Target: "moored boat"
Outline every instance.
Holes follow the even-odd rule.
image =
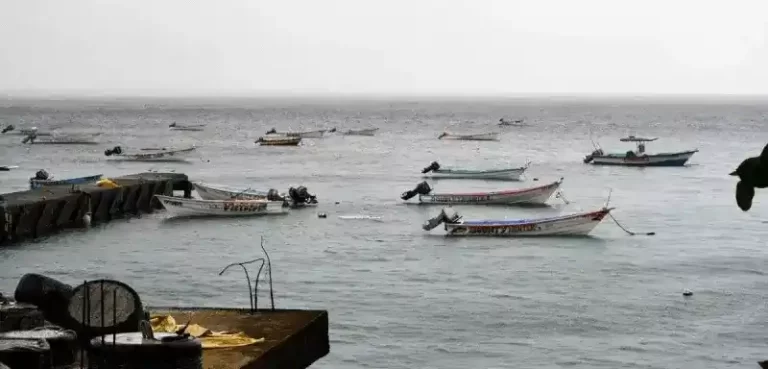
[[[631,136],[619,139],[622,142],[634,142],[637,146],[636,150],[631,150],[624,153],[606,153],[599,147],[583,159],[584,163],[590,163],[596,165],[612,165],[637,167],[660,166],[684,166],[689,159],[698,151],[698,149],[676,152],[650,154],[645,151],[646,147],[646,143],[657,140],[659,138],[646,138]]]
[[[230,189],[205,185],[201,183],[193,182],[193,185],[198,195],[205,200],[226,200],[237,199],[258,200],[281,201],[292,208],[316,206],[318,202],[315,195],[310,194],[305,186],[295,187],[290,187],[286,194],[281,194],[275,189],[271,189],[267,191],[255,191],[251,189],[239,190]]]
[[[438,139],[445,140],[457,140],[480,141],[498,141],[498,133],[494,132],[475,134],[455,134],[444,132],[438,136]]]
[[[331,133],[337,130],[334,128],[330,130],[320,130],[297,132],[279,132],[274,128],[266,132],[266,135],[274,135],[290,137],[309,138],[322,138],[326,132],[331,132]]]
[[[371,128],[367,129],[353,130],[348,130],[342,133],[343,135],[350,136],[374,136],[375,134],[379,129],[380,128]]]
[[[114,148],[105,150],[104,154],[112,160],[129,161],[160,162],[177,162],[186,161],[190,154],[196,150],[195,146],[184,148],[175,149],[173,148],[149,148],[141,149],[140,152],[128,153],[124,152],[121,146],[115,146]]]
[[[231,200],[207,200],[191,199],[159,195],[155,196],[172,217],[218,216],[246,216],[265,215],[284,214],[288,212],[288,208],[283,207],[283,201],[253,200],[243,200],[239,199]]]
[[[33,144],[40,145],[44,144],[49,145],[95,145],[99,143],[94,140],[80,137],[53,137],[46,139],[40,140],[37,133],[33,133],[26,136],[22,141],[22,143],[27,144]]]
[[[277,135],[266,135],[258,138],[255,142],[262,146],[298,146],[302,139],[301,137],[292,137]]]
[[[525,166],[516,168],[489,169],[485,170],[476,170],[456,168],[451,168],[441,167],[436,160],[422,170],[422,174],[427,174],[425,177],[434,178],[472,179],[514,180],[513,181],[519,180],[521,175],[526,171],[530,163],[527,163]]]
[[[10,170],[19,168],[19,166],[15,165],[0,165],[0,171],[10,171]]]
[[[412,190],[404,192],[401,196],[401,200],[408,200],[418,195],[418,201],[422,204],[437,204],[450,205],[454,204],[477,205],[500,205],[523,204],[544,204],[560,186],[563,181],[563,177],[558,180],[541,186],[536,187],[499,191],[464,193],[454,193],[434,194],[426,181],[419,184]]]
[[[421,227],[428,232],[444,222],[447,236],[484,236],[507,237],[552,236],[587,236],[614,208],[605,207],[598,210],[544,218],[521,219],[483,220],[465,220],[454,210],[450,208],[445,208],[435,217],[429,220]]]
[[[180,125],[175,122],[169,125],[170,130],[175,131],[203,131],[205,127],[206,126],[202,124],[194,125]]]
[[[9,125],[4,127],[0,133],[5,134],[7,133],[12,134],[27,136],[34,134],[38,136],[50,136],[52,133],[39,131],[37,127],[23,128],[17,130],[14,125]]]
[[[29,179],[30,189],[54,186],[64,186],[95,183],[104,176],[101,174],[64,179],[55,179],[44,170],[39,170],[34,177]]]
[[[525,126],[524,119],[520,119],[508,120],[500,117],[498,125],[501,126]]]

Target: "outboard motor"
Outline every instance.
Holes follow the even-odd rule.
[[[296,204],[312,204],[317,203],[316,196],[310,194],[305,186],[300,186],[296,188],[291,187],[288,192],[288,194],[292,201]]]
[[[435,171],[440,169],[440,166],[438,162],[434,161],[429,165],[430,166],[425,167],[422,171],[423,174],[427,173],[431,171]]]
[[[22,143],[26,143],[25,144],[29,142],[32,143],[37,137],[38,136],[34,133],[31,133],[23,139]]]
[[[632,151],[631,150],[626,152],[626,158],[632,158],[636,157],[636,154]]]
[[[269,130],[264,134],[276,134],[277,132],[275,128],[273,128]]]
[[[417,195],[417,194],[422,195],[426,195],[431,192],[431,188],[426,181],[425,181],[418,184],[413,190],[407,191],[401,194],[401,200],[407,200]]]
[[[175,127],[178,125],[176,124],[178,123],[174,122],[168,126],[170,127],[169,128]]]
[[[12,131],[16,128],[12,125],[8,125],[2,129],[2,132],[3,134],[10,131]]]
[[[599,156],[603,155],[603,151],[600,149],[596,149],[598,150],[594,150],[591,154],[587,155],[583,161],[585,163],[589,163],[593,160],[595,156]]]
[[[272,201],[281,201],[285,200],[283,198],[278,191],[279,190],[273,189],[269,189],[267,193],[267,200]]]
[[[442,139],[444,137],[448,135],[448,133],[444,132],[442,133],[438,136],[438,139]]]
[[[115,146],[114,148],[105,150],[104,155],[105,153],[105,156],[117,155],[121,155],[123,151],[122,150],[121,146]]]
[[[50,178],[50,176],[48,172],[43,169],[40,170],[35,173],[35,179],[40,180],[46,180]]]
[[[444,208],[437,216],[428,220],[423,224],[422,228],[427,231],[431,230],[444,222],[447,223],[455,223],[459,221],[461,217],[456,211],[451,208]]]

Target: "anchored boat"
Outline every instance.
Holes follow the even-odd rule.
[[[584,163],[591,163],[595,165],[613,165],[638,167],[657,166],[684,166],[687,161],[699,150],[697,149],[679,152],[648,154],[645,150],[646,148],[646,143],[655,141],[659,138],[646,138],[631,136],[619,139],[622,142],[632,142],[636,143],[637,147],[634,151],[630,150],[625,153],[605,153],[602,149],[598,147],[590,154],[584,158]]]
[[[202,124],[194,125],[180,125],[175,122],[169,125],[170,130],[175,131],[203,131],[205,127],[206,126]]]
[[[274,135],[266,135],[268,136],[259,137],[255,142],[262,146],[298,146],[302,139],[301,137],[293,137]]]
[[[30,178],[29,182],[30,184],[30,189],[34,189],[53,186],[63,186],[94,183],[102,178],[102,174],[80,177],[65,179],[60,179],[58,180],[49,175],[47,171],[43,170],[39,170],[34,177]]]
[[[437,178],[472,179],[515,180],[513,181],[519,180],[521,175],[526,171],[530,164],[529,162],[524,167],[500,169],[476,170],[453,168],[445,168],[440,166],[438,162],[435,161],[421,171],[424,175],[430,172],[433,174],[424,177]]]
[[[228,200],[235,199],[258,200],[281,201],[292,208],[316,206],[318,202],[315,195],[310,194],[305,186],[300,186],[296,188],[290,187],[287,194],[281,194],[275,189],[271,189],[267,191],[256,191],[248,189],[238,191],[229,189],[212,187],[201,183],[193,183],[194,188],[200,197],[205,200]]]
[[[205,200],[191,199],[159,195],[155,196],[172,217],[218,216],[246,216],[265,215],[284,214],[288,212],[288,208],[283,207],[283,201],[253,200]]]
[[[53,137],[48,139],[40,140],[38,138],[39,135],[37,133],[33,133],[26,136],[22,141],[22,143],[27,144],[32,144],[63,145],[95,145],[99,143],[90,139],[78,137]]]
[[[180,149],[166,148],[146,148],[137,153],[128,153],[124,152],[121,146],[115,146],[114,148],[105,150],[104,154],[113,160],[128,161],[157,162],[179,162],[186,161],[190,154],[196,150],[195,146]]]
[[[446,132],[444,132],[438,136],[438,139],[445,140],[458,140],[481,141],[498,141],[498,133],[494,132],[487,133],[473,134],[463,134],[465,135],[457,134],[453,134]]]
[[[444,222],[447,236],[486,236],[509,237],[546,236],[586,236],[614,209],[605,207],[599,210],[545,218],[525,219],[479,220],[465,220],[454,210],[450,208],[445,208],[435,217],[429,220],[421,227],[428,232]]]
[[[17,130],[14,125],[9,125],[4,127],[0,133],[5,134],[9,132],[12,134],[27,136],[34,134],[38,136],[50,136],[52,133],[38,131],[37,127],[24,128]]]
[[[335,132],[336,130],[335,128],[328,130],[302,131],[304,132],[279,132],[274,128],[266,132],[267,135],[274,135],[291,137],[308,138],[322,138],[326,132]]]
[[[367,129],[353,130],[348,130],[342,133],[343,135],[350,136],[374,136],[375,134],[379,129],[380,128],[371,128]]]
[[[529,188],[500,191],[487,192],[432,194],[432,190],[426,181],[419,184],[412,190],[404,192],[401,196],[401,200],[408,200],[417,195],[419,203],[424,204],[441,204],[445,205],[452,204],[478,205],[521,204],[544,204],[560,186],[563,182],[563,178],[558,179],[560,180],[541,186]]]
[[[524,119],[507,120],[503,118],[500,118],[499,121],[498,125],[501,126],[525,126]]]

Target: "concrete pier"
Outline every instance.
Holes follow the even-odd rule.
[[[84,227],[84,215],[90,215],[91,224],[109,221],[130,214],[149,213],[156,209],[162,209],[161,205],[153,196],[157,194],[171,195],[175,191],[184,191],[184,197],[190,197],[192,188],[186,175],[173,173],[143,173],[109,178],[120,186],[116,188],[102,188],[94,184],[46,187],[32,190],[3,194],[4,204],[0,201],[0,245],[51,235],[60,229]]]

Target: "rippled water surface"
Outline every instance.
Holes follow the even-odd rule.
[[[0,173],[0,191],[25,190],[28,178],[43,167],[58,178],[92,174],[118,175],[151,170],[186,172],[193,180],[261,189],[306,185],[322,201],[318,209],[297,210],[280,217],[167,221],[163,212],[0,249],[0,290],[11,292],[22,273],[39,271],[73,284],[99,277],[119,278],[137,289],[149,305],[247,306],[245,283],[239,274],[216,275],[225,264],[260,256],[259,237],[264,235],[273,263],[277,307],[327,309],[331,318],[331,354],[313,366],[319,368],[757,368],[756,361],[768,359],[766,296],[768,193],[758,193],[751,213],[738,210],[733,195],[736,179],[727,175],[746,156],[757,155],[768,140],[768,103],[661,103],[630,101],[366,101],[230,100],[208,101],[4,101],[0,102],[0,123],[79,133],[98,133],[99,146],[22,146],[20,136],[0,136],[0,165],[20,165],[18,170]],[[437,191],[515,188],[564,177],[563,191],[571,204],[552,198],[550,208],[458,207],[466,218],[542,216],[601,207],[612,189],[611,205],[618,207],[614,214],[629,230],[658,233],[654,236],[629,236],[606,219],[589,238],[495,239],[449,239],[441,236],[441,227],[427,234],[419,226],[440,208],[403,205],[398,195],[421,181],[420,170],[435,159],[444,165],[479,167],[532,164],[525,182],[432,181]],[[607,150],[628,150],[617,138],[629,134],[659,136],[648,151],[699,148],[688,167],[639,169],[588,166],[580,161],[592,148],[589,134]],[[199,144],[201,155],[188,164],[109,163],[102,153],[108,147],[178,146]],[[272,126],[280,130],[381,127],[376,137],[332,136],[306,140],[301,147],[258,147],[252,142]],[[435,137],[444,130],[460,132],[502,131],[501,142],[439,141]],[[208,125],[205,132],[169,132],[167,126],[172,122]],[[527,118],[529,127],[496,127],[501,116]],[[339,215],[373,215],[382,220],[339,219]],[[265,307],[268,296],[263,285],[260,304]],[[685,288],[695,292],[689,299],[680,295]]]

